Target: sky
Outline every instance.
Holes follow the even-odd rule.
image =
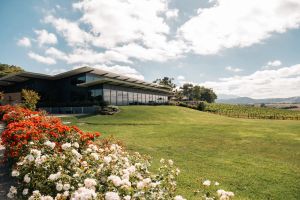
[[[205,86],[213,89],[220,97],[231,96],[245,96],[255,98],[272,98],[300,96],[300,0],[122,0],[83,0],[79,1],[59,0],[2,0],[0,4],[0,63],[18,65],[29,71],[50,74],[55,74],[83,66],[95,67],[151,82],[157,78],[161,78],[165,76],[172,77],[178,86],[187,83]]]

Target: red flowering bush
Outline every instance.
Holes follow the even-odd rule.
[[[2,121],[3,121],[8,124],[9,123],[18,121],[23,120],[30,117],[40,115],[44,115],[41,113],[36,111],[32,111],[28,109],[24,108],[20,106],[13,106],[8,105],[4,106],[0,106],[0,111],[2,119]]]
[[[35,112],[21,107],[5,106],[0,106],[0,112],[2,115],[2,121],[6,122],[7,126],[1,137],[2,138],[2,142],[6,149],[6,156],[12,158],[17,158],[28,153],[28,143],[32,141],[39,141],[41,144],[45,141],[50,140],[56,143],[57,148],[60,148],[60,143],[71,142],[77,142],[83,145],[88,144],[95,139],[100,136],[100,133],[86,133],[74,126],[70,127],[62,124],[61,120],[59,118],[46,116],[41,112]]]

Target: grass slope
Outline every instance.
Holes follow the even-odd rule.
[[[173,159],[182,172],[178,178],[179,193],[190,199],[200,199],[199,195],[195,197],[192,192],[197,189],[200,184],[200,180],[207,179],[219,181],[221,189],[227,189],[235,192],[237,199],[300,199],[300,121],[256,120],[231,118],[202,112],[182,107],[168,106],[159,106],[155,107],[145,106],[121,107],[121,112],[113,116],[94,116],[63,119],[69,121],[87,131],[100,131],[105,136],[113,135],[114,137],[123,141],[128,149],[150,155],[154,158],[154,166],[156,166],[160,158]]]

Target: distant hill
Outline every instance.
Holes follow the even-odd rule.
[[[273,98],[259,99],[255,99],[247,97],[241,97],[226,99],[217,99],[216,102],[219,103],[236,104],[252,104],[267,103],[265,104],[274,103],[300,103],[300,96],[296,96],[298,97],[280,98]]]

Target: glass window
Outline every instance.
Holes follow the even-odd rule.
[[[137,97],[138,95],[137,100],[140,104],[142,101],[141,97],[142,99],[141,94],[142,93],[137,92]]]
[[[86,73],[86,82],[89,82],[101,79],[101,76],[100,76],[96,74],[92,74],[88,73],[87,75]]]
[[[123,105],[128,105],[128,92],[127,91],[123,91]]]
[[[117,91],[112,89],[111,90],[111,102],[109,102],[113,105],[117,105]]]
[[[103,89],[104,99],[104,101],[108,103],[108,104],[112,103],[110,101],[110,89]]]
[[[86,81],[86,76],[85,75],[81,75],[83,76],[71,78],[71,85],[76,86],[78,84],[85,83]]]
[[[122,95],[122,91],[117,91],[117,105],[123,105]]]
[[[134,101],[134,93],[130,91],[128,93],[128,103],[133,103]]]
[[[142,99],[142,103],[145,103],[145,94],[143,93],[141,93]]]
[[[88,94],[88,99],[91,101],[98,101],[96,102],[102,101],[102,97],[103,93],[102,94],[103,90],[98,88],[96,89],[89,89]]]

